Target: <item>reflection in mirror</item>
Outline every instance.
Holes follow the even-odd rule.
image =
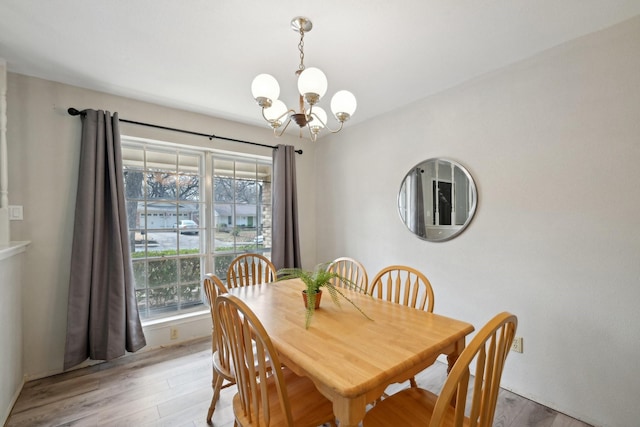
[[[469,224],[475,212],[477,204],[477,192],[475,184],[471,176],[465,168],[457,162],[440,158],[435,158],[421,162],[409,171],[402,182],[398,197],[398,208],[401,219],[412,232],[422,239],[435,242],[449,240],[462,232]]]

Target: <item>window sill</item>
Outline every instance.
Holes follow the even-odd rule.
[[[208,309],[201,310],[173,316],[164,317],[141,322],[143,328],[146,327],[162,326],[167,324],[176,323],[183,321],[195,320],[200,318],[209,317],[210,313]]]
[[[20,253],[25,252],[27,248],[31,242],[29,241],[16,241],[6,244],[0,245],[0,260],[6,259],[14,256]]]

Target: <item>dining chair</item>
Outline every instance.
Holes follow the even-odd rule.
[[[216,275],[210,274],[206,274],[203,282],[205,294],[210,308],[210,312],[212,320],[212,360],[213,372],[212,381],[213,395],[207,416],[207,423],[210,423],[219,397],[221,389],[231,386],[235,384],[235,375],[233,371],[229,349],[222,337],[221,331],[214,318],[214,304],[217,297],[222,294],[227,293],[227,289],[222,282]]]
[[[233,399],[233,409],[235,417],[235,424],[243,427],[260,426],[313,427],[328,423],[336,427],[332,403],[318,391],[310,378],[299,376],[280,364],[278,353],[262,323],[242,300],[230,294],[219,295],[215,302],[214,316],[231,351],[236,378],[238,392]]]
[[[369,293],[373,296],[410,307],[425,310],[428,312],[433,312],[434,300],[434,293],[430,282],[423,273],[409,266],[397,265],[393,265],[384,268],[376,274],[371,284]]]
[[[365,267],[358,261],[349,257],[339,257],[331,262],[327,268],[328,271],[334,272],[351,281],[355,285],[346,284],[342,281],[336,278],[331,281],[337,287],[344,287],[353,288],[367,294],[368,282],[368,277]]]
[[[366,414],[363,423],[363,427],[387,427],[392,425],[433,427],[456,426],[492,427],[501,378],[505,361],[512,344],[517,327],[517,316],[504,312],[497,315],[482,328],[463,351],[451,370],[439,396],[420,388],[407,388],[381,401]],[[470,374],[470,363],[475,359],[474,378]]]
[[[428,312],[433,312],[434,300],[434,294],[430,282],[423,273],[409,266],[397,265],[391,265],[378,272],[372,281],[369,293],[375,297],[414,308],[424,310]],[[409,379],[411,387],[418,387],[414,377]]]
[[[273,263],[263,255],[254,253],[248,253],[237,256],[231,263],[227,272],[227,287],[233,288],[264,283],[274,282],[277,278],[276,268]]]

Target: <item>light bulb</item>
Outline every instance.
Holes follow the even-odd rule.
[[[298,89],[301,95],[305,96],[307,94],[314,94],[318,96],[318,99],[322,97],[326,93],[328,84],[327,79],[323,72],[317,68],[312,67],[310,68],[306,68],[300,75],[298,79]]]
[[[258,102],[260,105],[260,98],[264,98],[272,102],[278,99],[280,92],[280,88],[278,83],[276,79],[272,76],[268,74],[260,74],[254,78],[251,87],[252,95]]]
[[[288,110],[285,104],[280,100],[275,99],[270,107],[264,109],[264,115],[267,120],[272,123],[281,123],[284,115]]]
[[[308,124],[313,127],[324,128],[327,121],[327,115],[325,111],[320,107],[315,106],[311,109],[313,120]],[[308,116],[308,110],[307,113]]]
[[[340,121],[345,121],[340,119],[340,115],[347,115],[345,120],[349,118],[355,112],[357,105],[356,99],[354,95],[350,92],[345,90],[341,90],[336,93],[332,98],[331,103],[331,109],[333,113]]]

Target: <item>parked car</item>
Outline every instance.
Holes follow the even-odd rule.
[[[176,230],[179,229],[181,234],[193,234],[197,235],[198,233],[198,224],[192,220],[180,220],[176,225],[175,222],[173,227],[175,231]]]

